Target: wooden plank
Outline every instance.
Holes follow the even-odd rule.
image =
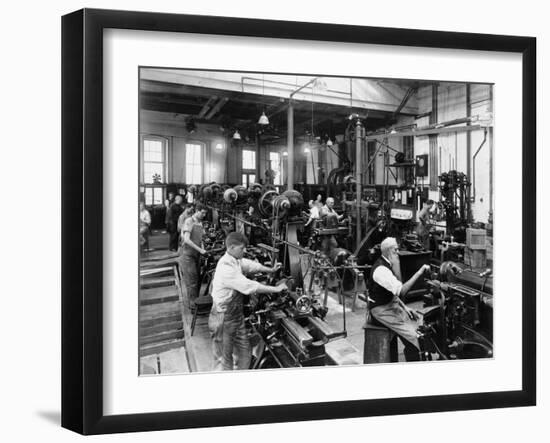
[[[157,277],[174,275],[174,270],[172,266],[166,266],[162,267],[157,267],[145,268],[147,269],[141,268],[140,271],[140,276],[143,277],[150,277],[154,276]]]
[[[184,338],[184,332],[182,328],[178,330],[164,331],[156,334],[147,336],[141,335],[139,339],[140,345],[145,345],[155,343],[159,343],[164,342],[169,340],[180,339]]]
[[[170,302],[179,300],[179,292],[175,286],[169,286],[165,287],[144,289],[140,290],[139,298],[140,302],[140,305],[146,305],[150,304]]]
[[[146,269],[167,266],[173,266],[178,265],[178,257],[171,257],[169,258],[162,259],[156,260],[142,260],[140,263],[140,269]]]
[[[160,261],[170,259],[177,259],[179,255],[178,252],[171,251],[165,250],[156,250],[151,252],[145,253],[142,259],[142,262]]]
[[[164,317],[171,314],[177,314],[181,316],[181,308],[179,300],[178,302],[170,302],[148,305],[140,306],[140,319],[149,319],[153,318]]]
[[[157,343],[148,345],[140,346],[140,356],[145,356],[153,354],[158,354],[162,352],[165,352],[172,349],[184,347],[185,341],[181,339],[173,340],[161,343]]]
[[[156,317],[140,318],[139,325],[140,328],[150,328],[163,325],[168,325],[175,322],[181,321],[181,314],[178,312],[169,311]]]
[[[147,278],[140,278],[140,288],[143,289],[166,286],[175,285],[176,281],[174,276],[168,276],[170,277]]]
[[[183,329],[183,322],[181,320],[177,321],[164,322],[145,327],[144,328],[140,322],[140,336],[148,336],[163,332],[178,330]]]

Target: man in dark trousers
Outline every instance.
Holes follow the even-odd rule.
[[[246,277],[245,274],[253,274],[259,272],[273,273],[280,269],[280,263],[272,267],[266,267],[257,262],[243,258],[248,242],[247,238],[242,234],[237,232],[230,232],[226,238],[226,252],[220,259],[217,264],[212,285],[212,292],[213,304],[209,319],[209,328],[211,333],[214,359],[214,370],[233,370],[236,365],[236,369],[249,369],[251,361],[251,348],[245,324],[243,309],[243,294],[248,295],[259,293],[278,293],[288,289],[286,283],[282,282],[275,286],[265,285]]]
[[[429,265],[425,264],[405,283],[401,283],[401,276],[397,242],[395,238],[389,237],[382,241],[381,246],[382,256],[374,263],[371,273],[372,286],[369,297],[373,302],[370,307],[370,314],[380,323],[397,333],[405,346],[404,353],[407,361],[420,360],[418,336],[416,332],[419,326],[419,319],[416,313],[405,305],[401,298],[405,296],[414,284],[423,273],[430,270]]]
[[[423,207],[419,212],[418,217],[418,222],[416,228],[416,232],[418,236],[420,242],[424,248],[428,250],[430,245],[429,243],[430,223],[429,219],[430,213],[435,203],[431,199],[424,202]]]
[[[180,260],[182,275],[186,289],[188,298],[191,308],[194,308],[194,303],[199,295],[200,285],[200,256],[206,253],[203,247],[203,239],[204,231],[202,223],[207,213],[207,209],[202,203],[197,203],[195,207],[195,213],[191,216],[185,219],[181,228],[182,244]]]
[[[169,247],[170,251],[178,251],[179,236],[177,227],[178,225],[178,218],[182,213],[184,209],[182,204],[183,202],[183,197],[179,194],[175,196],[174,204],[173,202],[167,210],[166,218],[167,230],[169,234]]]

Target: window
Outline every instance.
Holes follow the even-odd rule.
[[[270,168],[273,172],[273,185],[282,185],[281,161],[281,157],[279,152],[270,152],[269,155],[270,164]]]
[[[242,184],[243,186],[248,188],[251,184],[255,183],[255,174],[248,174],[244,173],[246,174],[242,174]]]
[[[144,138],[143,143],[143,183],[161,183],[165,180],[164,171],[164,142],[161,140]]]
[[[203,166],[202,155],[202,145],[198,144],[186,144],[186,168],[185,179],[188,184],[201,184],[203,180],[202,173]]]
[[[145,187],[145,202],[146,206],[163,205],[164,188],[162,187]]]
[[[256,170],[256,152],[251,150],[243,150],[242,153],[242,169],[245,170]]]
[[[242,149],[242,185],[246,187],[250,187],[250,184],[255,183],[256,179],[256,151],[252,150],[246,150]]]

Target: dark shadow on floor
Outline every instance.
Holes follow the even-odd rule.
[[[37,410],[36,415],[49,422],[52,424],[60,426],[61,422],[61,415],[60,411],[38,411]]]

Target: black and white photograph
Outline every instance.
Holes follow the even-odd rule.
[[[493,106],[497,85],[490,83],[391,78],[308,75],[280,72],[246,72],[143,66],[139,68],[138,156],[136,246],[139,256],[139,376],[194,373],[381,364],[451,364],[457,360],[493,359],[493,277],[493,249],[495,156],[501,155],[494,141],[495,116]]]

